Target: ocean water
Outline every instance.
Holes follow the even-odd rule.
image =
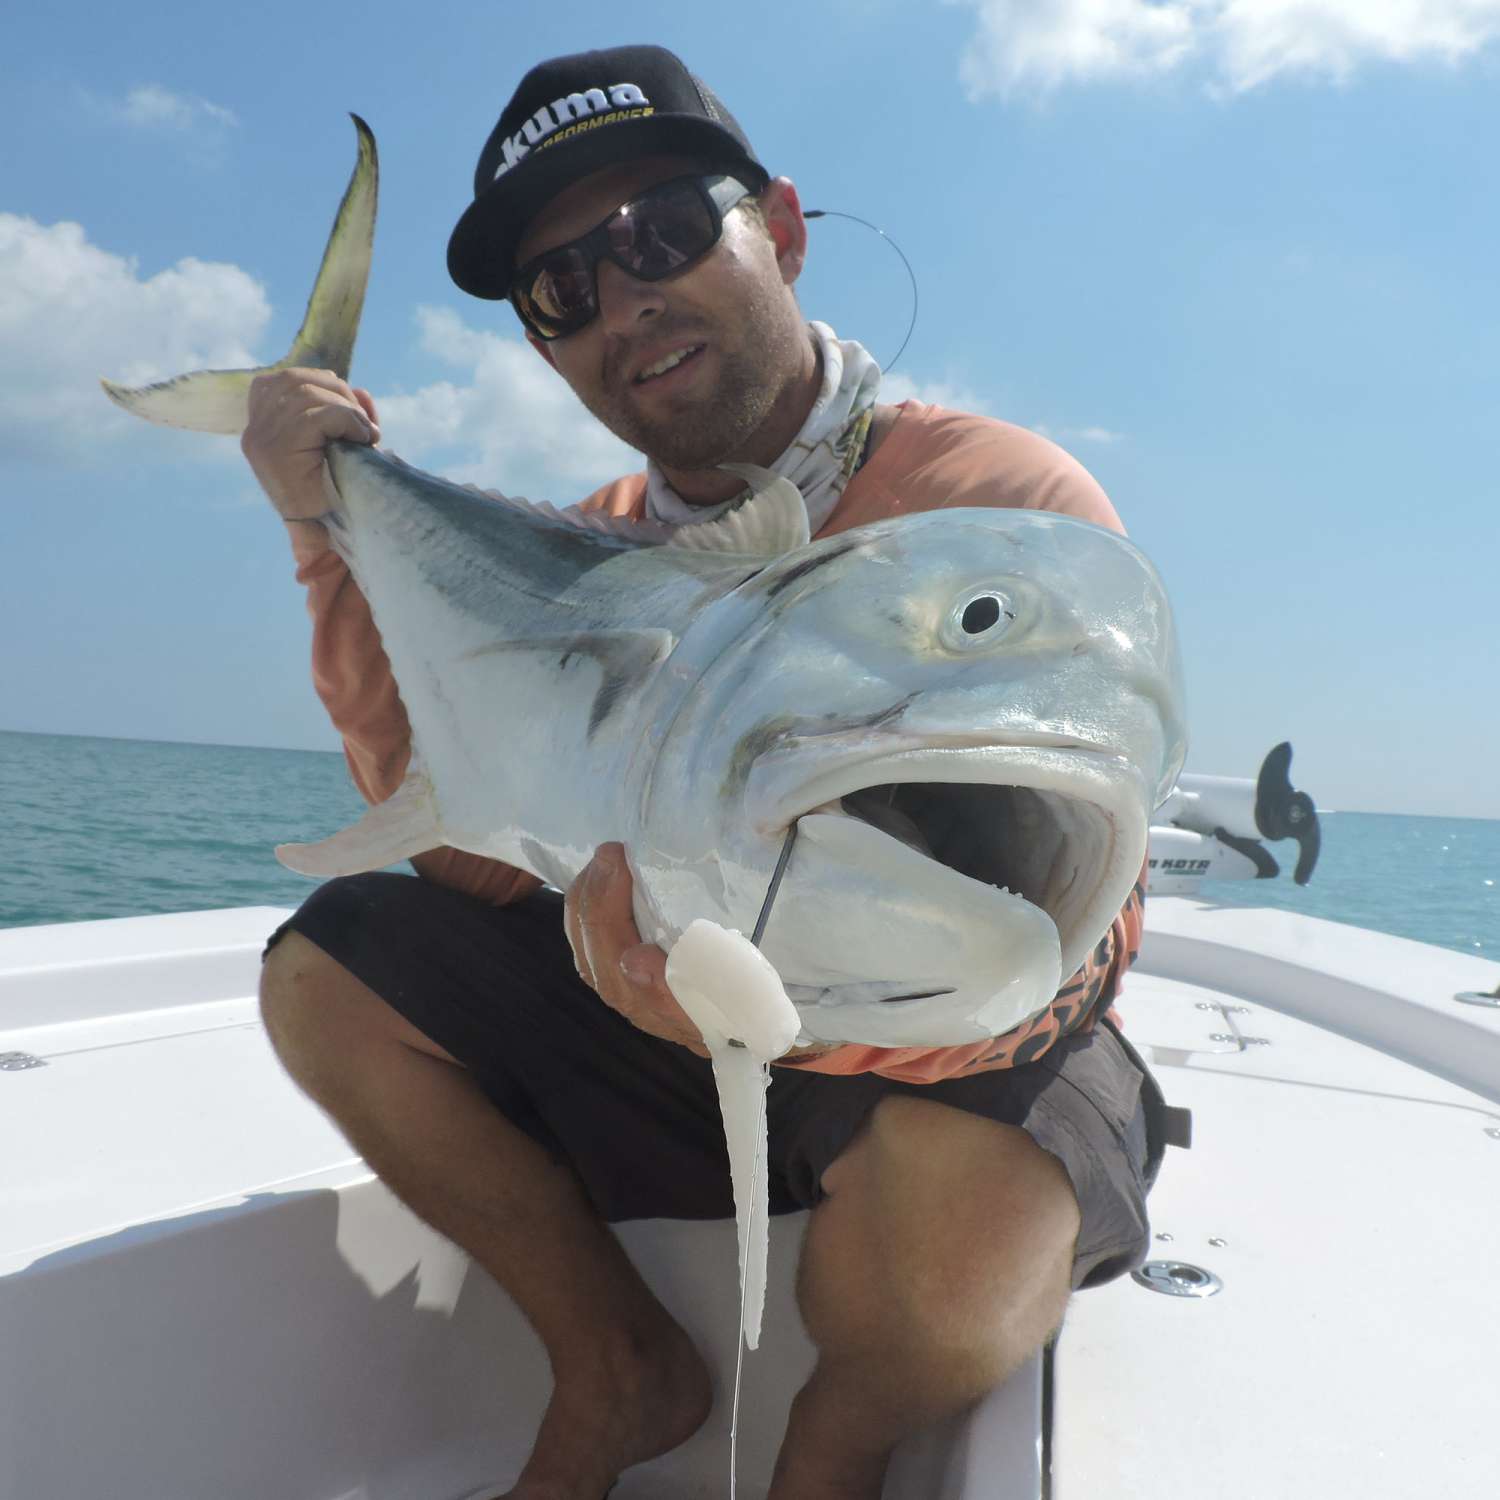
[[[0,828],[5,838],[0,867],[0,927],[258,904],[295,906],[315,883],[282,868],[272,854],[274,844],[320,838],[354,820],[363,809],[339,754],[0,732]],[[1500,821],[1349,813],[1324,817],[1321,859],[1308,887],[1297,887],[1290,879],[1204,884],[1202,897],[1232,905],[1273,906],[1384,931],[1500,961]],[[1270,846],[1286,870],[1295,862],[1295,844]]]
[[[0,927],[262,904],[296,906],[317,884],[281,867],[273,855],[275,844],[321,838],[359,817],[364,805],[349,779],[341,754],[0,732],[0,827],[5,841],[0,866]]]

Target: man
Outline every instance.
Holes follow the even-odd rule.
[[[454,850],[434,850],[412,861],[422,877],[371,875],[325,885],[271,942],[262,987],[267,1028],[288,1069],[401,1197],[485,1265],[531,1319],[553,1362],[555,1392],[511,1500],[597,1500],[622,1470],[684,1442],[708,1415],[711,1382],[695,1349],[621,1252],[605,1220],[733,1213],[716,1093],[698,1034],[665,987],[663,953],[639,941],[621,848],[604,845],[559,906],[531,875]],[[648,455],[648,471],[609,484],[585,505],[686,524],[716,515],[744,489],[720,464],[742,461],[779,469],[802,487],[815,533],[938,505],[1042,506],[1119,528],[1109,501],[1078,465],[1038,437],[983,418],[876,401],[879,373],[862,349],[804,321],[792,292],[807,246],[794,185],[768,175],[724,106],[668,52],[634,46],[555,59],[524,78],[481,155],[474,202],[455,229],[448,260],[457,283],[482,298],[511,298],[538,353],[607,427]],[[1091,960],[1044,1014],[1004,1038],[959,1048],[814,1047],[782,1059],[769,1094],[772,1211],[812,1207],[797,1291],[819,1362],[793,1405],[770,1500],[874,1500],[896,1441],[969,1405],[1033,1353],[1058,1326],[1071,1289],[1118,1275],[1144,1253],[1144,1198],[1161,1152],[1161,1099],[1139,1061],[1102,1016],[1139,937],[1139,890]],[[314,620],[314,672],[362,792],[378,801],[396,789],[410,755],[406,722],[367,607],[323,531],[325,442],[379,437],[374,402],[327,372],[288,370],[256,381],[244,451],[289,528]]]

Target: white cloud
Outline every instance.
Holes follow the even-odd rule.
[[[1043,422],[1023,423],[1042,436],[1069,450],[1079,445],[1109,446],[1124,440],[1124,434],[1097,425],[1055,427]]]
[[[609,480],[642,467],[641,456],[605,430],[581,405],[564,381],[546,367],[525,341],[471,328],[451,309],[420,307],[417,314],[421,347],[462,374],[460,382],[438,381],[411,393],[377,397],[383,443],[408,460],[436,467],[447,477],[559,504],[571,503]]]
[[[1122,441],[1125,435],[1099,425],[1054,427],[1040,422],[1030,422],[1007,413],[995,411],[992,403],[969,387],[951,380],[917,380],[903,372],[883,377],[880,389],[880,401],[896,404],[910,399],[955,410],[1000,417],[1026,427],[1064,446],[1087,444],[1104,446]]]
[[[238,125],[237,117],[228,109],[196,96],[186,96],[175,93],[158,84],[146,84],[132,89],[118,112],[120,118],[127,124],[142,128],[184,131],[207,125],[220,127]]]
[[[882,402],[897,404],[912,399],[925,403],[973,413],[992,414],[986,401],[971,389],[951,381],[937,380],[919,381],[903,372],[899,374],[889,374],[882,377],[879,398]]]
[[[1068,81],[1160,71],[1177,65],[1193,49],[1197,0],[1156,3],[1152,0],[952,0],[978,11],[977,31],[963,54],[960,73],[971,100],[1027,85],[1051,88]]]
[[[959,72],[971,99],[1027,88],[1046,90],[1071,82],[1158,75],[1193,63],[1204,68],[1215,86],[1241,93],[1284,73],[1343,79],[1363,64],[1374,61],[1460,63],[1500,37],[1500,0],[949,0],[977,12],[977,29],[963,56]]]
[[[27,217],[0,212],[0,447],[13,457],[40,458],[67,463],[89,462],[128,432],[140,433],[143,425],[108,403],[98,384],[101,376],[134,385],[203,367],[240,367],[257,363],[251,351],[271,312],[261,285],[237,266],[187,259],[144,279],[134,261],[94,246],[78,223],[41,224]],[[173,434],[183,454],[210,452],[217,446]]]
[[[1342,79],[1371,59],[1402,63],[1430,60],[1454,66],[1500,37],[1500,0],[1225,0],[1213,6],[1214,37],[1224,78],[1234,89],[1249,89],[1282,72],[1310,72]]]

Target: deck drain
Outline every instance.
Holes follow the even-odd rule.
[[[1215,1295],[1222,1289],[1223,1283],[1216,1275],[1196,1265],[1172,1260],[1159,1260],[1146,1263],[1131,1273],[1133,1280],[1152,1291],[1177,1297],[1204,1298]]]

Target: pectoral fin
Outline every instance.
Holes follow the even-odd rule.
[[[280,845],[275,850],[278,859],[285,866],[302,874],[322,878],[377,870],[443,844],[431,782],[425,771],[415,763],[392,797],[371,807],[358,822],[317,843]]]

